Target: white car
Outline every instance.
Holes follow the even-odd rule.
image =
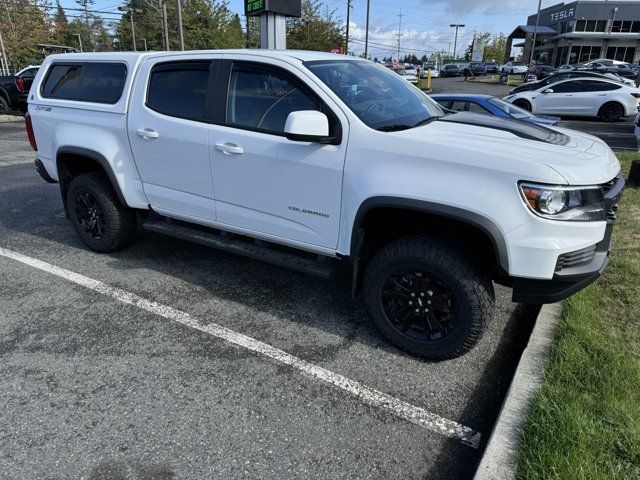
[[[603,78],[585,77],[579,77],[551,84],[532,91],[523,91],[504,98],[506,100],[535,114],[546,114],[568,116],[598,117],[605,121],[611,122],[619,120],[623,117],[634,115],[638,110],[638,105],[640,97],[640,89],[628,86],[615,81]]]
[[[430,72],[431,74],[431,78],[438,78],[440,75],[439,69],[435,66],[431,65],[427,66],[425,66],[421,71],[420,76],[421,78],[426,79],[427,77],[427,73]]]
[[[15,77],[35,77],[40,67],[40,65],[29,65],[21,70],[15,74]]]
[[[109,254],[134,242],[139,229],[176,237],[330,279],[338,268],[351,268],[352,294],[362,298],[376,327],[396,346],[432,360],[462,356],[478,342],[494,311],[494,281],[511,286],[514,302],[543,303],[561,301],[596,280],[607,266],[615,210],[624,185],[618,160],[606,143],[587,134],[472,113],[446,114],[433,100],[388,69],[361,58],[312,51],[242,49],[177,52],[136,52],[79,53],[48,56],[35,79],[24,124],[36,157],[36,168],[45,181],[59,183],[60,200],[73,229],[88,249]]]
[[[528,67],[524,63],[515,61],[511,61],[506,63],[501,67],[501,71],[508,74],[523,74],[528,72]]]
[[[402,69],[398,69],[400,70],[396,70],[396,73],[402,77],[404,79],[409,82],[415,85],[418,81],[417,72],[416,73],[414,69],[415,74],[412,74],[408,72],[409,71]]]

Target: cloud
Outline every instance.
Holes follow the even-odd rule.
[[[485,0],[423,0],[423,3],[428,6],[435,6],[442,7],[446,12],[454,14],[467,14],[471,12],[486,14],[521,14],[526,15],[531,13],[537,6],[530,1],[524,0],[493,0],[489,1]]]

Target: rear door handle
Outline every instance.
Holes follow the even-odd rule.
[[[221,151],[226,154],[243,154],[244,152],[243,148],[235,144],[229,143],[219,143],[215,144],[215,149]]]
[[[154,139],[159,138],[159,133],[151,129],[138,129],[137,132],[138,136],[139,136],[145,139]]]

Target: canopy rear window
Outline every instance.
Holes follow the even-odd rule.
[[[102,63],[79,62],[77,63],[54,63],[50,68],[41,90],[41,95],[46,98],[62,99],[96,103],[114,104],[118,102],[122,94],[127,73],[126,65],[122,63]]]

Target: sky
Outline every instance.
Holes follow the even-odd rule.
[[[440,51],[451,54],[454,47],[454,29],[449,27],[450,23],[466,24],[458,31],[457,52],[460,56],[471,41],[475,32],[504,33],[508,36],[518,24],[525,24],[527,16],[536,12],[538,0],[370,0],[370,14],[369,53],[373,56],[382,57],[397,52],[398,33],[401,19],[401,55],[414,53],[419,56]],[[359,54],[364,50],[366,7],[366,0],[353,0],[350,19],[350,49]],[[347,0],[323,0],[328,8],[335,11],[335,16],[346,23]],[[95,8],[117,12],[118,0],[96,0]],[[231,10],[242,15],[244,11],[244,0],[229,0],[229,6]],[[556,0],[542,0],[542,8],[560,3]],[[62,0],[63,7],[76,7],[74,0]]]

